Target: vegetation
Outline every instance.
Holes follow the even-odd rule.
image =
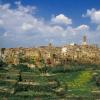
[[[7,64],[3,62],[1,58],[0,61],[0,67],[2,67],[6,65]]]
[[[80,98],[84,100],[84,97],[86,100],[90,100],[95,97],[96,98],[95,94],[96,96],[99,90],[100,92],[100,70],[97,70],[97,66],[95,70],[93,65],[85,66],[84,64],[80,65],[74,64],[69,64],[66,66],[57,66],[52,68],[46,66],[41,68],[41,70],[38,68],[29,69],[26,65],[21,64],[17,65],[18,66],[13,65],[10,67],[3,67],[1,71],[0,69],[0,97],[3,98],[8,98],[8,100],[33,100],[33,98],[38,99],[49,100],[53,99],[55,100],[61,98],[68,99],[73,100],[73,98],[76,98],[76,100]],[[42,61],[41,59],[41,63],[46,64]],[[44,69],[45,68],[47,69]],[[94,92],[95,91],[97,92]]]

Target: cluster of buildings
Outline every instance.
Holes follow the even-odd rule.
[[[85,37],[84,35],[83,40],[81,45],[74,44],[74,43],[60,47],[57,47],[53,46],[50,42],[48,46],[41,46],[37,48],[22,48],[24,47],[16,48],[1,48],[0,51],[0,58],[5,62],[8,64],[14,64],[16,65],[21,63],[26,64],[30,67],[37,67],[35,66],[40,67],[46,65],[50,66],[63,65],[68,63],[69,62],[87,63],[96,64],[100,64],[100,48],[99,48],[95,45],[88,45],[86,41],[86,35]]]

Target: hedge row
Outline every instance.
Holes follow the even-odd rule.
[[[26,91],[30,90],[37,91],[52,91],[52,89],[57,88],[55,87],[59,87],[58,86],[57,82],[55,82],[52,84],[47,83],[43,84],[17,84],[16,89],[16,91]]]

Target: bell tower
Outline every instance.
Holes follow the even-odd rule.
[[[82,45],[87,45],[87,38],[85,34],[83,37]]]

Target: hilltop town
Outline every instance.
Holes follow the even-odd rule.
[[[24,47],[16,48],[1,48],[0,51],[0,97],[3,100],[6,98],[9,100],[33,100],[33,97],[35,100],[39,99],[44,100],[59,100],[59,98],[66,100],[81,100],[79,99],[86,100],[93,100],[100,99],[100,48],[96,46],[98,45],[89,45],[87,42],[86,35],[85,37],[84,35],[83,40],[81,45],[74,44],[74,43],[60,47],[56,47],[51,44],[50,42],[48,46],[42,46],[35,48],[22,48]]]
[[[48,46],[42,46],[35,48],[22,48],[24,47],[16,48],[1,48],[0,51],[0,59],[4,62],[8,64],[12,64],[16,65],[22,63],[20,64],[24,64],[31,68],[36,67],[41,67],[45,65],[48,66],[50,66],[65,65],[70,62],[84,63],[89,64],[100,64],[100,48],[95,45],[88,45],[87,41],[86,36],[83,36],[83,39],[82,44],[78,45],[74,43],[60,47],[56,47],[54,46],[50,43],[49,42]]]

